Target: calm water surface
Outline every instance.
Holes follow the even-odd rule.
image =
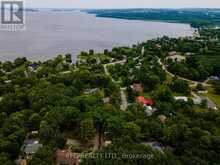
[[[91,49],[98,51],[102,51],[107,48],[108,49],[117,46],[127,46],[150,39],[166,35],[171,37],[188,36],[193,34],[193,30],[190,26],[185,24],[169,23],[155,22],[145,21],[127,20],[104,18],[98,18],[92,15],[91,15],[77,11],[71,12],[57,12],[42,11],[38,12],[28,12],[26,19],[26,30],[14,32],[2,31],[0,29],[0,60],[4,61],[7,60],[13,60],[17,57],[21,57],[25,56],[29,59],[34,60],[45,60],[54,57],[59,54],[72,53],[75,60],[80,51]]]

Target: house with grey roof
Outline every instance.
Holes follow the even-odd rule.
[[[212,76],[210,77],[209,78],[209,79],[215,81],[219,81],[220,79],[218,76]]]
[[[42,146],[43,148],[43,145],[39,143],[39,142],[38,140],[28,139],[29,140],[25,140],[24,143],[23,147],[23,151],[26,155],[27,160],[28,159],[32,159],[32,155],[36,153]]]

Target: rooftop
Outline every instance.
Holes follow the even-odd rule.
[[[177,55],[172,55],[167,57],[167,59],[170,59],[177,62],[180,62],[186,59],[186,57],[184,56],[179,55],[175,54]]]
[[[33,63],[28,66],[34,69],[36,69],[38,66],[38,64],[34,63]]]
[[[168,53],[170,57],[171,56],[176,55],[178,53],[176,51],[172,51]]]
[[[138,96],[137,99],[138,102],[144,105],[151,106],[153,106],[155,103],[156,102],[152,99],[145,99],[145,97],[143,96]]]
[[[178,101],[183,101],[187,102],[188,101],[188,97],[182,96],[177,96],[173,98]]]
[[[217,76],[212,76],[208,78],[211,80],[215,80],[216,81],[220,80],[220,78]]]
[[[34,144],[27,144],[24,149],[24,152],[27,154],[33,154],[37,152],[43,145],[38,143]]]

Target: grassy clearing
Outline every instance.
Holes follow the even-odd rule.
[[[208,110],[209,109],[205,109],[199,106],[194,106],[194,110],[197,112],[207,112]]]
[[[147,99],[152,97],[148,94],[150,93],[142,92],[138,94],[141,96],[143,96]]]
[[[167,73],[166,80],[164,83],[164,84],[168,85],[166,84],[171,84],[173,80],[173,78],[168,74]]]
[[[177,96],[175,97],[182,96],[187,96],[187,95],[180,93],[174,92],[172,91],[173,96]]]

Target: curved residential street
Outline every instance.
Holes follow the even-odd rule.
[[[120,88],[121,101],[121,105],[120,107],[122,111],[125,111],[127,109],[128,105],[127,98],[125,92],[126,88]],[[107,66],[118,64],[123,64],[127,61],[126,60],[126,59],[119,61],[118,61],[111,63],[105,64],[103,65],[105,74],[111,77],[112,80],[115,84],[116,82],[111,76],[107,68]]]
[[[206,83],[209,81],[209,78],[203,82],[196,81],[185,78],[178,76],[179,79],[186,81],[192,84],[190,84],[191,87],[195,87],[199,84],[203,84],[202,85],[207,87],[212,85]],[[161,62],[161,60],[162,59],[158,58],[158,62],[162,67],[162,68],[166,73],[172,77],[175,77],[175,75],[169,71],[168,70],[165,64]]]

